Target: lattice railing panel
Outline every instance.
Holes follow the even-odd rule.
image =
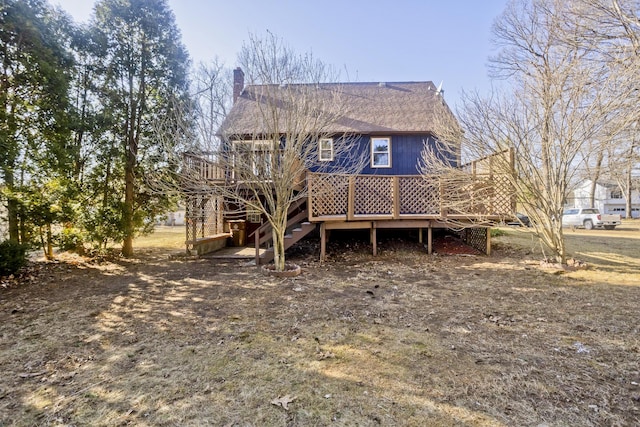
[[[354,212],[355,215],[374,215],[385,214],[392,215],[394,203],[393,180],[391,176],[360,175],[355,177]]]
[[[494,176],[492,180],[494,188],[494,193],[492,203],[493,210],[497,215],[506,216],[512,216],[514,212],[513,193],[513,188],[508,176],[498,175],[499,176]]]
[[[471,215],[484,211],[484,202],[487,198],[482,198],[478,199],[477,195],[485,191],[481,184],[472,178],[471,175],[461,175],[453,177],[444,177],[441,179],[442,187],[442,207],[448,215]]]
[[[311,217],[352,214],[356,216],[377,215],[405,215],[444,216],[455,215],[473,218],[504,216],[513,214],[511,187],[507,175],[480,175],[460,174],[444,177],[360,175],[356,176],[321,174],[309,174],[309,190],[312,203]],[[353,212],[348,212],[351,205]],[[398,212],[393,211],[397,206]]]
[[[399,183],[399,191],[400,203],[399,201],[400,214],[417,214],[438,215],[440,212],[440,184],[437,177],[426,178],[421,176],[402,176],[398,177]]]
[[[348,199],[349,177],[345,175],[315,174],[309,174],[309,193],[312,197],[312,210],[311,217],[337,215],[346,215],[348,206]]]

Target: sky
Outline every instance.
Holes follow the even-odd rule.
[[[437,85],[442,83],[447,103],[454,108],[459,105],[462,91],[488,93],[492,84],[487,74],[488,57],[495,53],[491,38],[491,25],[505,8],[508,0],[307,0],[167,0],[182,34],[182,39],[194,63],[209,62],[217,58],[231,68],[235,68],[238,53],[251,34],[261,37],[269,31],[280,37],[298,53],[313,53],[314,57],[341,70],[342,81],[371,82],[432,81]],[[90,20],[95,0],[49,0],[52,4],[62,6],[78,23]]]

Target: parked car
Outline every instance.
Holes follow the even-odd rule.
[[[514,220],[507,222],[507,225],[514,226],[523,226],[530,227],[531,225],[530,219],[527,215],[520,213],[516,213],[516,217]]]
[[[621,216],[616,214],[601,214],[597,208],[574,208],[570,209],[566,209],[563,213],[562,220],[562,227],[583,227],[588,230],[599,227],[610,230],[621,224]]]

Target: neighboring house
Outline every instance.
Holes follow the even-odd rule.
[[[479,161],[469,168],[469,181],[463,186],[456,187],[435,177],[428,179],[420,175],[418,164],[425,144],[437,150],[435,127],[444,122],[457,124],[441,93],[431,81],[419,82],[321,84],[315,86],[319,94],[338,90],[350,107],[348,116],[336,121],[330,131],[338,135],[349,133],[355,141],[353,157],[364,154],[368,160],[359,175],[344,175],[320,173],[310,166],[306,179],[310,194],[305,202],[295,207],[291,217],[292,242],[319,228],[321,239],[321,256],[323,258],[328,230],[370,229],[374,254],[376,253],[376,229],[415,229],[427,231],[427,244],[430,253],[433,228],[471,229],[466,234],[473,245],[490,252],[490,237],[486,221],[514,215],[513,200],[505,188],[478,186],[474,180],[482,172],[483,180],[501,180],[487,168],[492,162]],[[233,144],[255,143],[255,122],[261,99],[261,86],[244,86],[244,74],[237,68],[234,72],[234,104],[221,129],[223,138]],[[193,248],[206,236],[198,233],[202,226],[198,221],[203,217],[228,218],[226,214],[215,216],[210,211],[227,205],[226,201],[196,195],[187,202],[187,244]],[[254,212],[245,212],[246,234],[250,242],[257,233],[256,243],[263,244],[270,233],[264,219]],[[319,161],[340,163],[341,159],[334,155],[332,138],[318,140]],[[202,158],[199,168],[209,179],[233,179],[233,173],[214,172],[206,159]],[[467,207],[460,210],[443,207],[446,198],[454,198]],[[441,157],[459,167],[459,154],[441,152]],[[229,229],[228,224],[217,224],[214,228],[219,231]],[[193,165],[198,159],[189,156],[186,161]],[[256,158],[260,155],[259,147],[255,152]],[[480,217],[484,223],[475,223]],[[212,208],[204,209],[206,203]]]
[[[185,219],[186,209],[183,207],[179,207],[177,210],[169,213],[165,221],[165,225],[170,226],[181,226],[185,225]]]
[[[176,210],[168,213],[164,215],[158,216],[156,219],[156,225],[175,226],[182,226],[186,223],[185,219],[186,211],[185,207],[179,206]]]
[[[575,208],[593,207],[599,209],[600,213],[611,214],[620,214],[624,219],[627,215],[626,208],[626,199],[616,183],[611,181],[600,181],[596,183],[593,206],[591,206],[590,192],[592,184],[592,180],[586,180],[577,186],[573,193],[573,204]],[[631,198],[632,218],[640,218],[640,191],[636,189],[632,191]]]

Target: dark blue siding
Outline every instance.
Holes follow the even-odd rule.
[[[371,158],[370,135],[361,135],[355,140],[354,148],[360,155],[364,155],[366,159],[366,164],[361,173],[366,174],[389,175],[417,175],[420,173],[418,169],[419,161],[426,140],[432,147],[435,143],[433,137],[426,135],[375,135],[379,137],[391,137],[391,167],[387,168],[371,168]],[[333,166],[337,165],[340,159],[334,159]],[[312,168],[312,170],[317,170],[317,168]]]

